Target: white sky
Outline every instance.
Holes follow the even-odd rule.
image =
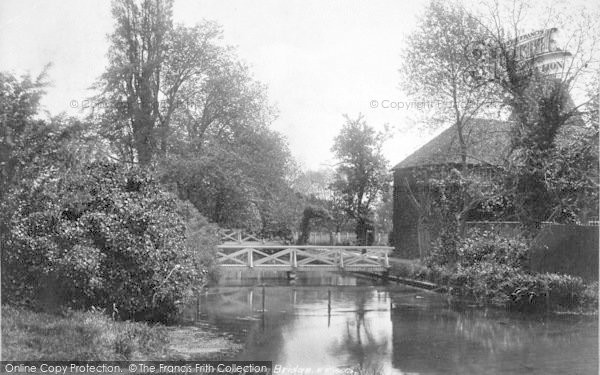
[[[239,57],[250,65],[255,78],[268,86],[270,100],[279,109],[279,117],[272,126],[287,137],[292,153],[304,168],[317,169],[321,166],[333,163],[330,148],[344,121],[342,115],[346,113],[355,118],[361,112],[370,125],[380,129],[385,122],[397,130],[392,139],[386,143],[385,153],[391,164],[396,164],[432,137],[420,130],[404,131],[419,114],[418,110],[382,108],[382,100],[403,101],[408,100],[398,87],[401,50],[404,38],[414,29],[417,15],[424,7],[425,1],[367,0],[251,0],[175,0],[174,22],[192,25],[204,19],[215,20],[223,26],[225,42],[238,48]],[[93,93],[87,89],[106,67],[107,37],[113,27],[109,1],[93,0],[0,0],[0,70],[19,74],[28,71],[36,75],[48,61],[54,64],[49,73],[53,84],[43,102],[44,108],[53,115],[63,111],[72,116],[80,113],[82,102]],[[378,108],[370,108],[373,100],[378,101]]]

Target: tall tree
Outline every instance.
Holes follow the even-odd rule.
[[[588,10],[580,11],[578,17],[565,20],[558,16],[553,16],[540,26],[541,30],[528,34],[525,27],[530,9],[523,1],[516,1],[504,10],[498,2],[489,4],[487,18],[482,18],[481,23],[484,28],[483,40],[487,47],[481,57],[482,78],[496,86],[503,93],[504,105],[510,110],[512,123],[511,142],[511,152],[507,169],[509,175],[507,189],[513,197],[518,217],[530,234],[535,234],[544,220],[554,220],[564,216],[559,213],[566,197],[552,192],[553,188],[549,186],[550,176],[558,170],[562,170],[558,175],[575,177],[583,173],[565,173],[566,170],[574,172],[572,168],[565,168],[565,164],[580,159],[580,166],[592,167],[586,174],[597,175],[592,153],[582,159],[578,156],[564,157],[557,156],[559,135],[571,150],[584,140],[579,129],[586,126],[582,110],[588,102],[575,103],[571,94],[577,90],[579,86],[598,74],[599,70],[598,48],[600,44],[598,14]],[[544,66],[548,55],[552,55],[551,72]],[[544,37],[527,43],[536,32]],[[551,166],[556,157],[563,166]],[[558,34],[558,29],[567,36],[561,39]],[[556,14],[552,9],[547,14]],[[573,192],[582,190],[574,187]]]
[[[373,206],[389,186],[388,161],[383,157],[382,148],[386,133],[377,132],[367,124],[361,114],[355,119],[345,116],[346,121],[339,135],[335,138],[332,150],[339,162],[337,167],[334,181],[331,185],[331,189],[339,195],[344,212],[356,222],[355,230],[358,242],[361,246],[367,243],[367,231],[372,228],[373,214],[372,210]]]
[[[145,165],[150,164],[157,145],[155,133],[161,120],[160,104],[161,82],[167,52],[168,40],[172,31],[172,0],[143,0],[140,4],[134,0],[119,0],[113,2],[112,13],[115,20],[115,30],[110,37],[111,45],[109,52],[109,66],[103,75],[99,84],[103,90],[102,96],[97,100],[103,101],[104,106],[112,105],[119,120],[126,123],[131,132],[131,142],[136,152],[139,163]]]
[[[40,100],[44,92],[45,87],[46,69],[37,77],[24,76],[20,79],[10,74],[0,72],[0,201],[11,183],[17,179],[20,171],[26,165],[26,160],[29,156],[30,136],[35,129],[45,125],[40,121],[36,121],[34,117],[38,111]]]
[[[215,23],[207,22],[192,27],[172,26],[172,0],[115,0],[112,11],[115,22],[115,31],[110,35],[109,65],[95,86],[102,91],[95,99],[102,125],[102,134],[111,141],[121,156],[147,166],[156,155],[165,156],[168,148],[168,139],[172,132],[172,122],[175,112],[194,105],[193,98],[185,96],[190,93],[183,89],[186,85],[197,84],[205,80],[223,48],[218,46],[217,40],[221,37],[221,30]]]
[[[472,79],[473,71],[473,59],[471,55],[476,50],[482,31],[481,24],[458,3],[433,0],[428,5],[416,29],[408,38],[406,48],[403,52],[403,64],[400,71],[402,87],[408,94],[421,101],[438,102],[440,106],[436,107],[435,120],[454,125],[460,148],[460,155],[464,169],[468,160],[468,142],[465,127],[472,119],[497,102],[497,97],[493,87],[482,82]]]

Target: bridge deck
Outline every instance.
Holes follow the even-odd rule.
[[[390,268],[388,254],[394,248],[381,246],[310,246],[262,245],[247,243],[248,244],[222,245],[218,246],[218,262],[223,269],[237,269],[244,268],[274,270],[303,271],[317,270],[330,271],[342,270],[353,271],[385,271]]]

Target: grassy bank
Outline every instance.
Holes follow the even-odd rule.
[[[240,349],[240,345],[233,342],[232,338],[221,334],[207,324],[196,327],[172,327],[135,322],[114,321],[111,317],[99,311],[68,311],[59,315],[32,311],[25,309],[2,305],[2,360],[106,360],[195,359],[203,360],[223,358]]]
[[[123,322],[114,321],[107,315],[99,311],[68,311],[59,315],[37,312],[9,306],[2,306],[2,360],[125,360],[129,359],[140,360],[165,357],[167,353],[168,333],[165,326],[151,326],[143,323]]]

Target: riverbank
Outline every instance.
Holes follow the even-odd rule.
[[[458,301],[464,301],[484,306],[502,307],[511,310],[517,310],[525,312],[548,312],[562,314],[598,315],[598,282],[585,284],[581,279],[565,275],[551,274],[535,274],[531,275],[505,267],[500,267],[480,270],[476,267],[467,268],[454,271],[441,267],[428,268],[418,260],[411,260],[390,258],[390,278],[406,284],[447,293]]]
[[[179,359],[204,360],[226,358],[241,349],[241,345],[235,342],[231,336],[221,334],[207,323],[199,323],[194,327],[179,327],[149,324],[141,322],[128,322],[116,321],[102,311],[68,311],[61,314],[52,314],[7,306],[2,306],[2,360],[158,360],[175,360]]]

